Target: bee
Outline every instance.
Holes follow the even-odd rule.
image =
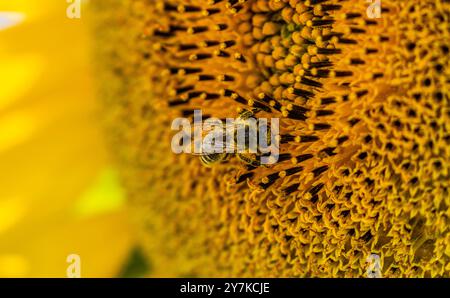
[[[250,138],[255,137],[255,141],[257,136],[251,134],[256,132],[250,127],[250,119],[259,128],[259,119],[254,116],[259,110],[255,108],[251,110],[242,110],[232,126],[234,127],[224,126],[223,129],[223,140],[216,140],[211,144],[214,149],[218,149],[213,152],[205,149],[206,153],[196,153],[196,155],[200,155],[200,160],[202,164],[208,167],[221,162],[227,161],[231,156],[235,155],[242,162],[252,167],[264,166],[261,163],[261,159],[262,153],[259,146],[259,142],[255,142],[256,150],[250,150]],[[267,145],[270,145],[271,133],[269,126],[266,130],[267,134],[266,139]],[[244,136],[245,143],[240,147],[235,145],[239,143],[239,135]],[[232,130],[232,137],[226,138],[227,134]],[[233,153],[228,152],[233,150]]]

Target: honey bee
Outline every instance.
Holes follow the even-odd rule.
[[[260,147],[260,142],[258,142],[257,133],[255,127],[258,128],[260,123],[258,118],[254,115],[260,110],[256,109],[248,110],[245,109],[240,112],[238,117],[234,122],[231,127],[227,125],[222,128],[223,130],[222,139],[220,140],[215,139],[211,145],[216,150],[207,150],[203,153],[195,153],[196,155],[200,155],[200,160],[202,164],[208,167],[221,162],[228,160],[231,156],[235,155],[239,160],[248,165],[254,167],[264,166],[261,162],[261,157],[263,153]],[[271,142],[271,129],[266,124],[266,136],[265,140],[268,147]],[[253,143],[249,140],[253,138]],[[204,145],[202,145],[204,150]]]

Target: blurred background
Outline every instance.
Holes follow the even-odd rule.
[[[65,260],[70,253],[80,255],[81,277],[112,277],[133,275],[133,262],[137,264],[133,228],[127,216],[124,194],[119,184],[117,172],[106,152],[99,119],[96,115],[99,101],[95,98],[94,76],[90,61],[89,20],[82,15],[87,3],[81,4],[81,19],[67,17],[67,9],[70,4],[67,0],[0,0],[0,277],[65,277],[69,263]]]

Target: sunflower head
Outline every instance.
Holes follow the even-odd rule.
[[[383,1],[381,8],[361,1],[313,0],[220,0],[202,1],[165,0],[161,1],[114,1],[114,5],[95,4],[102,18],[97,19],[102,73],[107,78],[104,90],[110,123],[110,132],[123,168],[130,199],[143,228],[142,237],[156,268],[155,275],[186,276],[362,276],[366,273],[368,255],[378,254],[381,258],[383,276],[448,276],[450,255],[448,226],[450,197],[449,193],[450,123],[449,96],[449,3],[445,1]],[[233,158],[206,169],[195,157],[170,153],[171,121],[176,117],[191,117],[198,108],[205,115],[223,119],[236,116],[245,109],[259,109],[257,117],[280,118],[280,154],[277,163],[268,167],[246,165]],[[373,19],[371,8],[381,15]]]

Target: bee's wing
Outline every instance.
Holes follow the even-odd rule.
[[[204,138],[211,133],[214,134],[217,129],[221,129],[220,125],[204,125],[201,123],[194,123],[193,127],[194,133],[197,128],[202,134],[202,138],[194,142],[194,147],[196,146],[201,147],[201,151],[206,151],[206,153],[191,153],[194,155],[200,155],[198,156],[207,155],[215,152],[212,151],[219,151],[224,150],[221,152],[230,151],[235,151],[236,149],[235,135],[236,127],[234,124],[224,124],[222,127],[222,139],[217,135],[214,139],[214,144],[204,143]]]
[[[221,129],[225,130],[226,125],[224,124],[221,125],[217,123],[210,124],[206,123],[192,123],[192,127],[191,125],[193,131],[201,131],[203,136],[204,135],[207,134],[216,130],[217,129]]]
[[[231,123],[227,123],[227,122],[221,124],[215,123],[210,124],[206,123],[192,123],[192,127],[193,129],[197,129],[207,133],[222,128],[224,132],[229,130],[232,131],[236,130],[236,126],[239,124],[240,125],[245,125],[248,121],[243,119],[237,119],[239,120],[235,120]]]

